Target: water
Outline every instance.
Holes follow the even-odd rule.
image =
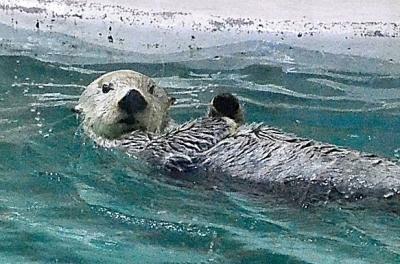
[[[400,263],[400,216],[389,211],[363,209],[331,204],[308,208],[300,208],[272,198],[257,197],[168,178],[137,160],[127,157],[123,153],[98,148],[82,134],[79,120],[71,111],[84,87],[103,72],[120,69],[132,69],[150,75],[172,95],[178,98],[171,117],[180,122],[204,115],[209,100],[219,92],[228,91],[237,94],[244,104],[248,122],[264,122],[298,135],[378,154],[393,159],[398,159],[400,154],[400,71],[398,65],[370,59],[313,54],[286,49],[274,52],[275,56],[265,56],[266,49],[258,47],[249,52],[182,62],[155,62],[118,64],[66,65],[45,62],[22,56],[0,56],[0,263],[287,263]],[[311,64],[309,58],[317,63]]]

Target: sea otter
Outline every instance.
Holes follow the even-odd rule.
[[[222,177],[244,188],[281,195],[302,202],[340,200],[354,201],[370,197],[399,201],[400,191],[400,165],[387,159],[299,137],[262,124],[241,125],[244,121],[242,109],[237,98],[230,94],[217,95],[212,101],[208,116],[166,130],[168,119],[168,109],[172,101],[162,88],[156,86],[148,77],[131,71],[109,73],[90,84],[81,97],[78,108],[82,111],[84,127],[90,136],[100,145],[120,149],[131,155],[141,158],[169,171],[192,174],[195,170],[205,172],[209,179],[217,180]],[[109,92],[103,92],[105,84],[113,88]]]

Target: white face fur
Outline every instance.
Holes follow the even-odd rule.
[[[79,102],[75,109],[83,114],[83,121],[84,129],[90,134],[97,136],[108,138],[117,138],[124,134],[135,130],[139,130],[151,132],[160,132],[164,129],[168,122],[168,109],[172,103],[172,99],[168,97],[164,89],[157,86],[152,79],[142,74],[128,70],[120,70],[103,75],[90,84],[81,95]],[[146,104],[138,111],[128,112],[121,108],[121,101],[133,89],[135,94],[140,93]]]

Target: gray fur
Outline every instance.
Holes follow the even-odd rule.
[[[176,128],[169,132],[159,135],[140,132],[134,132],[125,136],[120,140],[113,141],[112,145],[125,151],[129,154],[143,158],[170,170],[183,172],[189,169],[193,172],[193,168],[204,170],[212,177],[229,176],[233,180],[239,180],[263,191],[276,193],[303,201],[344,199],[349,200],[356,200],[368,197],[388,198],[399,197],[400,191],[400,167],[392,161],[335,146],[297,137],[263,125],[247,125],[236,128],[235,123],[227,118],[202,118]]]

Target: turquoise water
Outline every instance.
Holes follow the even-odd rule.
[[[276,263],[400,263],[400,216],[390,211],[354,208],[335,204],[322,205],[311,208],[300,208],[272,198],[256,197],[169,178],[122,153],[98,148],[82,134],[79,120],[71,111],[84,87],[99,75],[109,70],[132,69],[150,75],[172,95],[178,98],[171,116],[180,122],[204,115],[207,103],[218,92],[228,91],[237,94],[244,104],[248,122],[261,121],[298,135],[370,152],[397,160],[400,154],[400,71],[398,67],[375,60],[326,56],[318,59],[327,63],[318,68],[306,63],[307,55],[297,59],[295,63],[291,60],[260,62],[257,52],[185,62],[76,65],[72,67],[56,63],[42,62],[28,57],[0,56],[0,263]]]

